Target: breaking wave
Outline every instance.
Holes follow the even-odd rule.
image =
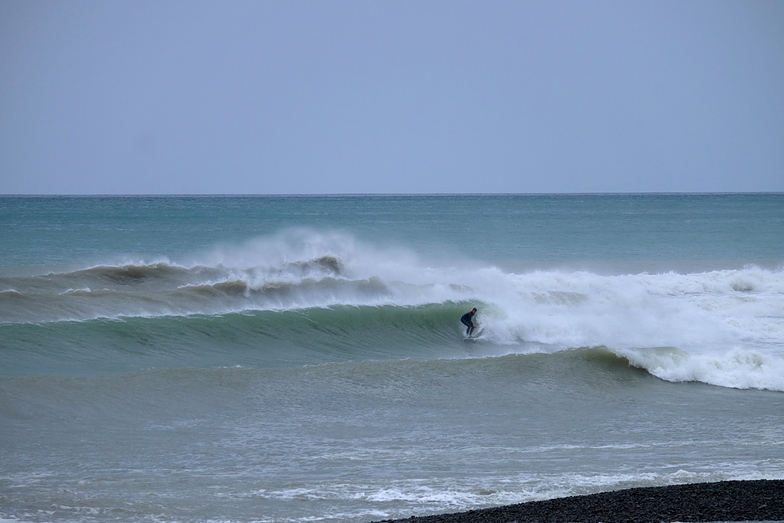
[[[86,365],[106,358],[107,347],[122,346],[128,363],[118,367],[159,366],[174,354],[192,356],[194,365],[249,364],[255,366],[317,364],[349,358],[383,360],[495,357],[511,354],[556,353],[587,347],[600,347],[661,379],[674,382],[695,381],[728,387],[784,390],[784,271],[754,267],[685,274],[678,273],[602,275],[584,271],[547,271],[511,272],[492,265],[431,263],[403,249],[381,249],[361,244],[348,235],[303,233],[255,240],[244,245],[218,248],[189,262],[164,260],[127,262],[31,276],[0,277],[0,322],[2,355],[29,354],[30,368],[35,368],[35,353],[64,364],[58,352],[84,351]],[[459,315],[477,305],[483,335],[469,352],[463,339]]]

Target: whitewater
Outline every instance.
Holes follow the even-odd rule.
[[[784,475],[784,282],[784,197],[780,195],[541,195],[527,196],[3,198],[4,249],[0,277],[0,518],[16,521],[365,521],[459,510],[620,488],[730,479],[781,479]],[[482,336],[466,340],[459,317],[475,306]],[[453,227],[469,216],[470,228]]]

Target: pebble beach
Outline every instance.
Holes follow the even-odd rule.
[[[380,523],[521,523],[537,522],[546,523],[616,523],[683,522],[784,521],[784,480],[755,480],[751,481],[732,481],[640,488],[538,501],[460,513],[389,520]]]

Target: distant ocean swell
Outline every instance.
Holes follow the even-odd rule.
[[[698,381],[727,387],[784,390],[784,271],[755,268],[689,274],[667,273],[604,276],[588,272],[540,271],[513,274],[492,266],[466,268],[430,266],[404,256],[378,263],[357,263],[353,256],[324,255],[249,267],[197,264],[189,267],[168,262],[93,267],[67,272],[0,279],[0,331],[7,374],[85,369],[87,373],[158,367],[238,364],[260,367],[321,364],[333,361],[474,358],[533,353],[551,354],[597,346],[660,378],[671,381]],[[473,305],[479,306],[482,338],[467,349],[458,317]]]

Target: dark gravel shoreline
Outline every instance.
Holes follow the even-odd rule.
[[[382,522],[433,523],[527,523],[531,522],[554,523],[629,523],[751,521],[784,521],[784,480],[756,480],[752,481],[734,481],[640,488],[539,501],[451,514],[407,518]]]

